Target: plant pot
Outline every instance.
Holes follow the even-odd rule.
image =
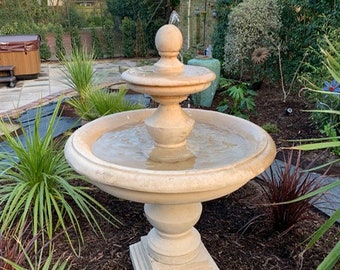
[[[205,67],[209,69],[215,73],[216,77],[209,87],[206,89],[198,93],[191,95],[194,105],[199,106],[210,107],[212,103],[214,97],[218,86],[220,75],[221,66],[219,60],[210,57],[204,56],[199,56],[197,57],[188,61],[188,65],[193,65]]]

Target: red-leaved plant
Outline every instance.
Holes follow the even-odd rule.
[[[269,214],[269,218],[273,225],[274,229],[281,231],[287,231],[291,229],[300,222],[307,219],[313,219],[313,216],[309,212],[313,206],[322,194],[307,198],[303,200],[288,204],[284,203],[298,198],[304,195],[316,190],[324,185],[323,180],[327,173],[327,171],[321,175],[308,172],[308,168],[312,166],[313,162],[310,163],[305,170],[301,169],[302,164],[301,159],[301,151],[291,151],[287,153],[283,152],[284,165],[281,165],[276,162],[265,172],[259,177],[261,186],[263,190],[264,198],[270,208]]]

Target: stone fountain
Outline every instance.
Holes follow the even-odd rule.
[[[275,147],[271,138],[264,130],[252,123],[243,119],[221,113],[196,109],[182,109],[179,104],[190,94],[205,90],[215,78],[215,74],[205,67],[183,65],[177,57],[182,45],[182,36],[178,28],[172,24],[161,27],[156,36],[156,46],[161,57],[155,65],[129,69],[122,74],[127,83],[128,88],[141,93],[149,94],[159,105],[157,109],[146,109],[119,113],[103,117],[87,124],[75,131],[69,139],[65,148],[65,155],[70,164],[77,172],[88,177],[92,183],[104,191],[117,197],[143,203],[147,219],[153,225],[153,229],[137,243],[130,246],[131,259],[135,270],[162,270],[219,269],[200,240],[200,234],[194,227],[200,217],[202,210],[202,202],[221,197],[238,189],[267,168],[272,162],[275,156]]]

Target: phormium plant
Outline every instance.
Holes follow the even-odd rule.
[[[37,111],[34,127],[26,130],[22,128],[22,137],[16,131],[13,136],[3,121],[0,122],[0,127],[9,146],[13,149],[13,153],[6,151],[1,152],[0,161],[0,235],[13,228],[17,231],[23,230],[28,219],[31,223],[31,232],[33,238],[42,230],[42,241],[51,241],[59,228],[63,231],[71,247],[75,252],[73,239],[68,229],[70,225],[77,236],[78,243],[82,243],[83,239],[81,224],[79,223],[77,213],[81,213],[86,219],[96,233],[102,231],[95,216],[99,216],[112,224],[117,224],[117,220],[97,201],[86,192],[91,188],[81,184],[72,184],[73,180],[80,179],[87,182],[87,179],[74,172],[65,159],[62,146],[58,145],[53,135],[58,121],[58,114],[61,101],[59,101],[46,127],[42,125],[41,109]],[[40,134],[43,129],[45,134]]]
[[[287,154],[283,151],[284,162],[282,166],[278,164],[273,165],[264,173],[260,177],[261,181],[260,182],[264,192],[264,198],[270,208],[270,213],[269,218],[272,223],[274,228],[280,231],[286,231],[291,229],[300,222],[307,219],[311,219],[314,217],[308,213],[321,195],[321,194],[294,203],[286,204],[281,204],[281,203],[293,200],[318,189],[323,185],[323,179],[326,175],[327,171],[322,175],[313,175],[309,172],[306,172],[301,169],[301,151],[295,157],[295,151],[289,150],[291,151]]]

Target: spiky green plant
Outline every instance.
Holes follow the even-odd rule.
[[[62,69],[61,69],[65,76],[69,87],[70,87],[79,93],[80,97],[82,97],[93,87],[94,83],[94,67],[93,69],[95,57],[94,52],[87,52],[86,48],[78,49],[76,48],[72,50],[70,57],[64,56],[62,63]]]
[[[67,100],[68,104],[75,108],[77,114],[84,120],[90,121],[106,115],[126,111],[140,109],[144,107],[141,103],[135,103],[130,101],[125,98],[127,91],[124,87],[121,87],[118,92],[111,92],[106,89],[94,88],[85,95],[83,99],[79,96]]]
[[[96,218],[96,214],[113,224],[113,220],[117,221],[103,206],[87,193],[90,188],[84,185],[73,185],[71,181],[77,179],[88,181],[74,172],[65,159],[62,148],[53,137],[58,120],[58,113],[61,101],[59,101],[42,136],[39,131],[42,127],[42,119],[41,110],[37,111],[34,127],[30,130],[22,130],[22,141],[16,131],[13,137],[3,121],[0,122],[0,126],[9,145],[15,152],[1,152],[0,167],[0,233],[12,228],[20,230],[24,227],[26,220],[32,220],[32,235],[35,236],[42,229],[42,242],[47,238],[50,242],[59,227],[63,231],[72,249],[76,252],[68,229],[70,225],[77,235],[78,244],[83,243],[82,229],[78,219],[77,213],[82,213],[95,232],[102,232]],[[69,203],[72,199],[74,204]]]

